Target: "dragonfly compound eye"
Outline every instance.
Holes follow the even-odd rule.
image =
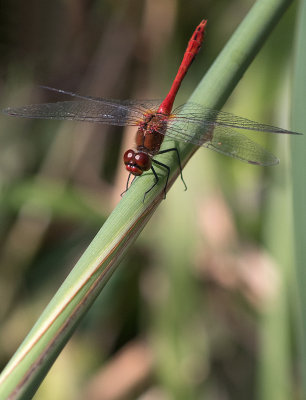
[[[134,151],[130,149],[131,150],[127,150],[124,154],[123,159],[125,165],[134,164],[135,162],[135,153]]]
[[[124,162],[126,166],[127,171],[128,171],[134,175],[137,176],[141,175],[144,171],[149,170],[151,167],[151,159],[147,153],[141,152],[135,153],[134,150],[130,150],[126,151],[123,157]]]
[[[150,156],[147,153],[141,152],[135,154],[135,163],[142,171],[146,171],[150,169],[151,167],[151,160]]]

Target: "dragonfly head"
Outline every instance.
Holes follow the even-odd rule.
[[[137,176],[141,175],[144,171],[146,171],[150,169],[152,164],[151,158],[147,153],[143,152],[134,152],[136,151],[130,149],[125,152],[123,157],[124,163],[128,172],[132,173],[133,175]]]

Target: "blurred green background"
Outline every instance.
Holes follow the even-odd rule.
[[[197,152],[184,171],[187,193],[179,179],[120,267],[58,359],[34,399],[115,399],[236,399],[297,399],[299,390],[297,375],[296,315],[293,268],[289,138],[254,134],[256,139],[281,159],[280,165],[268,168],[256,167],[204,150]],[[176,106],[185,101],[254,2],[246,0],[185,1],[165,0],[26,1],[13,1],[0,3],[0,69],[1,107],[62,100],[58,94],[44,90],[39,84],[88,95],[112,98],[161,98],[167,93],[191,34],[202,18],[208,19],[207,32],[203,47],[180,89]],[[2,369],[120,198],[127,176],[122,164],[122,154],[133,142],[134,130],[80,123],[15,119],[2,115],[0,121],[0,361]],[[288,128],[295,10],[293,6],[279,24],[223,109],[257,121]]]

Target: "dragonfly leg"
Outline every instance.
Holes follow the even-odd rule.
[[[179,166],[181,179],[185,187],[185,191],[187,190],[187,186],[183,178],[182,169],[181,161],[178,149],[176,148],[170,148],[165,150],[159,151],[158,155],[159,154],[163,154],[171,151],[175,151],[175,152],[177,156],[178,164]]]
[[[128,176],[127,182],[126,184],[126,188],[120,195],[121,197],[127,192],[129,188],[132,184],[134,181],[136,177],[135,175],[132,181],[130,186],[129,184],[132,173],[130,172]]]
[[[151,164],[151,169],[153,173],[155,178],[155,182],[154,183],[150,188],[150,189],[146,191],[144,195],[143,202],[145,201],[146,196],[157,184],[159,180],[158,176],[153,166]],[[154,160],[151,160],[154,162],[158,164],[161,164],[159,163]],[[163,163],[162,166],[164,166]]]
[[[152,162],[161,167],[166,169],[167,170],[167,174],[166,181],[164,188],[164,200],[166,197],[166,191],[168,184],[168,182],[170,174],[170,167],[165,164],[162,163],[156,160],[152,159]],[[145,195],[151,190],[152,190],[154,186],[158,183],[159,179],[152,165],[151,168],[154,174],[155,178],[155,182],[151,188],[145,193]]]

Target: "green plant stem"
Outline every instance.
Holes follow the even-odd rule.
[[[152,183],[152,174],[148,173],[136,180],[105,223],[47,307],[3,372],[0,378],[0,399],[23,399],[30,398],[34,393],[63,347],[69,339],[79,322],[118,266],[120,261],[130,246],[135,240],[161,201],[164,182],[164,177],[149,194],[143,204],[143,194]],[[245,18],[194,93],[190,100],[208,107],[217,108],[222,106],[254,57],[272,29],[292,0],[258,0]],[[184,165],[195,151],[191,145],[179,145]],[[173,169],[176,165],[175,158],[168,154],[159,157]],[[179,172],[177,168],[170,176],[170,187]]]

